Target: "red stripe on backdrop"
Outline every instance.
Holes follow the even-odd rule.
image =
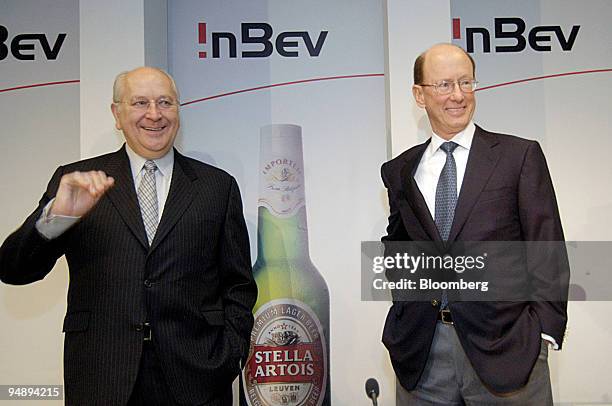
[[[547,79],[566,76],[575,75],[587,74],[608,72],[612,72],[612,68],[608,68],[606,69],[601,69],[580,71],[561,73],[541,76],[523,79],[487,86],[481,88],[477,88],[476,91],[480,91],[487,90],[494,88],[506,86],[521,83],[532,81]]]
[[[370,74],[366,74],[348,75],[328,77],[314,78],[266,85],[223,93],[211,96],[182,103],[181,106],[184,106],[196,103],[201,102],[232,95],[249,92],[276,87],[292,85],[313,82],[320,81],[355,78],[376,77],[385,77],[384,73],[372,73]]]
[[[0,89],[0,93],[12,91],[25,89],[39,87],[47,86],[60,85],[67,84],[78,83],[81,81],[79,80],[67,80],[69,81],[65,81],[51,82],[34,84],[15,87],[10,88]]]
[[[384,73],[371,74],[349,75],[329,77],[315,78],[300,80],[260,86],[251,88],[243,89],[211,96],[186,102],[182,104],[183,106],[200,102],[232,95],[276,87],[320,81],[352,78],[375,77],[384,77]],[[476,91],[481,91],[526,82],[553,78],[574,75],[599,73],[612,72],[612,68],[600,69],[560,73],[529,78],[522,79],[491,85],[476,89]],[[39,87],[79,83],[81,80],[76,80],[60,81],[34,84],[0,89],[0,93]]]

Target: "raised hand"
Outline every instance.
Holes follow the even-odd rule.
[[[80,172],[76,171],[62,176],[55,200],[50,210],[51,215],[61,215],[78,217],[82,216],[92,209],[99,200],[114,183],[114,179],[101,171]]]

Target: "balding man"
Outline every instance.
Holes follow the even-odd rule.
[[[537,142],[487,131],[472,123],[475,106],[475,63],[463,49],[450,44],[438,44],[420,55],[415,62],[413,94],[417,104],[426,111],[432,130],[431,138],[383,165],[382,177],[389,194],[390,214],[385,241],[433,241],[432,245],[450,248],[456,241],[563,241],[564,237],[553,188],[543,153]],[[557,246],[559,256],[540,251],[537,258],[529,257],[517,268],[517,259],[509,249],[495,259],[501,265],[495,270],[504,275],[504,282],[520,291],[529,282],[537,284],[536,290],[545,298],[514,301],[453,301],[449,291],[440,292],[428,302],[396,300],[389,311],[383,335],[398,381],[398,405],[553,405],[547,359],[548,347],[561,348],[567,319],[566,311],[568,270],[564,265],[565,248]]]
[[[253,319],[251,313],[257,294],[251,270],[248,236],[243,215],[239,189],[234,178],[223,171],[180,154],[173,146],[180,125],[178,93],[173,79],[161,69],[143,67],[116,76],[111,109],[118,129],[123,132],[126,143],[119,151],[59,167],[53,176],[37,208],[19,229],[9,236],[0,249],[0,280],[10,284],[27,284],[44,278],[60,256],[66,255],[70,273],[67,313],[64,322],[65,341],[64,360],[65,401],[67,405],[232,405],[231,384],[240,371],[240,361],[247,356]]]

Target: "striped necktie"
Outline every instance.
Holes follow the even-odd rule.
[[[147,160],[144,165],[141,181],[138,188],[137,194],[143,221],[149,244],[150,245],[155,235],[158,224],[158,202],[156,188],[155,173],[157,169],[155,162],[151,160]]]

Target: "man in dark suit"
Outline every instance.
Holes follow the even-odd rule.
[[[413,94],[418,106],[426,110],[433,134],[429,140],[406,151],[382,166],[382,178],[388,190],[390,209],[389,223],[384,241],[428,241],[448,247],[459,241],[562,241],[564,237],[552,184],[542,150],[537,142],[486,131],[472,123],[475,106],[475,63],[462,48],[447,44],[438,44],[420,55],[415,62]],[[389,352],[398,380],[398,405],[493,405],[553,405],[547,359],[548,346],[560,350],[567,322],[566,305],[569,270],[564,264],[565,250],[561,243],[554,252],[540,249],[536,259],[529,248],[521,272],[507,276],[508,280],[530,281],[536,294],[527,301],[449,301],[450,292],[444,292],[428,301],[395,301],[388,314],[383,334],[383,341]],[[501,272],[510,272],[511,258],[503,258]]]
[[[230,405],[232,401],[231,385],[248,353],[249,337],[253,322],[251,313],[257,294],[251,270],[248,236],[243,216],[240,195],[236,181],[224,171],[182,155],[172,147],[180,125],[178,93],[172,77],[159,69],[144,67],[118,75],[114,85],[112,109],[117,128],[123,132],[127,144],[118,151],[60,167],[53,176],[37,208],[19,229],[9,236],[0,249],[0,280],[12,284],[27,284],[44,278],[59,257],[65,254],[70,272],[67,312],[63,328],[65,335],[64,364],[65,398],[67,405]]]

